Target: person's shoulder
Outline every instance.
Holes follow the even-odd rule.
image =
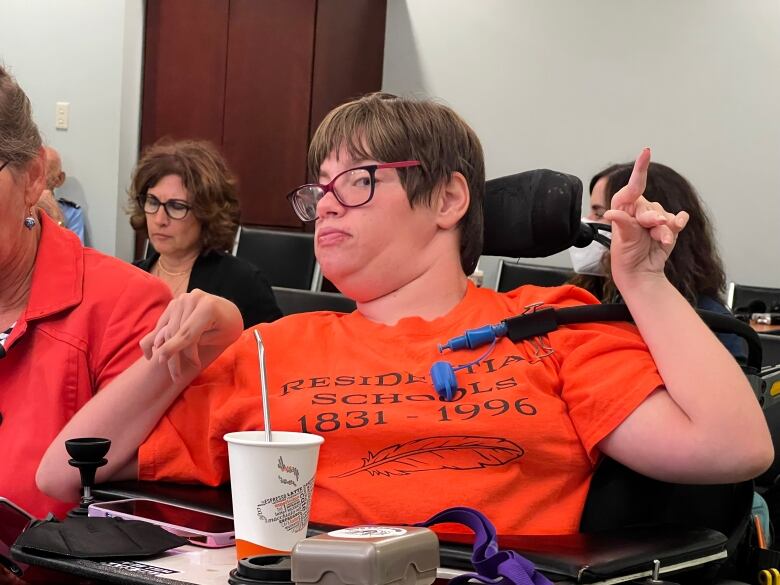
[[[502,296],[509,303],[522,308],[534,305],[543,306],[562,307],[595,304],[600,303],[593,295],[584,289],[569,284],[558,286],[546,287],[531,285],[524,285],[504,293],[495,293]]]
[[[696,308],[721,314],[728,315],[732,314],[730,310],[721,302],[716,298],[706,295],[700,295],[697,299]]]
[[[267,350],[274,352],[278,350],[291,351],[312,349],[319,345],[324,337],[332,338],[335,331],[339,329],[339,322],[350,314],[325,311],[317,311],[290,315],[267,323],[262,323],[245,329],[238,339],[221,356],[218,361],[222,363],[229,363],[237,359],[256,355],[257,347],[254,332],[258,331]],[[213,369],[213,365],[208,368]]]
[[[315,311],[288,315],[269,323],[262,324],[262,330],[282,340],[291,340],[308,338],[315,339],[319,336],[331,334],[337,330],[341,324],[352,317],[352,313],[342,313],[334,311]]]
[[[118,258],[111,256],[89,247],[84,247],[84,274],[85,284],[98,284],[101,288],[132,292],[143,292],[147,294],[155,293],[169,296],[167,286],[159,279],[153,276],[139,267]]]
[[[211,251],[201,255],[193,271],[191,286],[199,288],[208,292],[229,298],[238,305],[245,317],[247,312],[253,313],[252,307],[260,303],[266,303],[271,295],[272,288],[270,282],[263,272],[247,261],[227,253]],[[261,322],[269,319],[261,317]]]
[[[62,207],[75,209],[79,209],[82,207],[75,202],[74,202],[63,197],[58,197],[57,200],[58,204]]]
[[[121,259],[107,254],[90,247],[84,247],[85,271],[93,272],[97,270],[105,271],[114,274],[118,274],[132,276],[136,276],[147,279],[158,280],[142,270],[133,264]]]
[[[219,263],[238,274],[255,275],[253,274],[262,273],[256,266],[246,260],[227,253],[210,252],[209,256],[215,257]]]
[[[251,279],[261,276],[265,278],[263,272],[254,265],[246,260],[225,252],[210,251],[201,255],[200,262],[205,266],[212,266],[224,274],[234,278]]]
[[[153,264],[157,257],[154,256],[150,256],[148,257],[139,259],[132,262],[132,265],[146,272],[150,272]]]
[[[271,327],[290,329],[313,328],[329,326],[331,324],[336,324],[347,318],[351,318],[352,313],[345,313],[334,311],[312,311],[288,315],[266,326]]]

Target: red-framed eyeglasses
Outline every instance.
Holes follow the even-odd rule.
[[[298,217],[303,221],[314,221],[317,217],[317,204],[328,192],[332,192],[341,205],[352,208],[364,205],[373,198],[376,183],[375,174],[377,170],[415,167],[421,165],[420,161],[413,160],[399,162],[371,164],[348,169],[338,174],[327,184],[314,183],[303,185],[290,192],[287,197]]]

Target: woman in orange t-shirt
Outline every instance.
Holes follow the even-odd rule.
[[[425,378],[438,344],[468,328],[493,323],[515,314],[535,300],[555,307],[596,301],[573,286],[547,290],[528,286],[504,295],[467,284],[482,249],[483,154],[475,133],[450,109],[437,103],[374,94],[337,107],[322,122],[310,146],[310,170],[319,182],[301,186],[288,196],[300,219],[315,221],[315,252],[325,275],[358,304],[351,315],[324,313],[297,315],[261,327],[268,355],[268,376],[276,427],[325,435],[313,498],[312,520],[333,523],[417,521],[453,503],[483,507],[505,533],[574,532],[596,460],[602,452],[646,475],[671,482],[729,482],[755,476],[770,464],[773,450],[763,415],[740,368],[663,274],[665,262],[687,220],[687,213],[670,214],[642,197],[650,155],[648,148],[638,156],[630,183],[615,195],[607,215],[613,224],[612,272],[642,337],[631,326],[594,324],[563,327],[548,336],[548,343],[498,341],[492,354],[459,372],[460,391],[453,402],[439,401]],[[99,479],[136,477],[219,482],[226,480],[223,431],[261,426],[257,371],[250,331],[180,394],[241,332],[240,318],[234,306],[200,292],[176,299],[143,344],[146,356],[70,423],[68,435],[108,435],[115,443],[110,464],[98,471]],[[61,479],[66,459],[60,439],[50,447],[37,474],[42,487],[56,495],[72,495],[78,483]],[[146,399],[130,401],[129,388],[140,388]],[[461,358],[476,359],[480,349]]]

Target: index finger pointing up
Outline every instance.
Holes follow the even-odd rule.
[[[640,153],[636,159],[628,184],[617,192],[612,199],[611,204],[611,209],[621,209],[628,205],[633,204],[645,192],[647,178],[647,174],[651,156],[651,152],[649,147],[645,147]]]

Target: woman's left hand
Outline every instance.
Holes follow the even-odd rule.
[[[613,277],[617,285],[637,277],[663,275],[665,264],[674,247],[678,235],[688,222],[689,216],[684,210],[674,214],[665,211],[659,203],[647,201],[643,195],[646,186],[647,174],[651,156],[650,149],[645,147],[637,158],[629,182],[613,196],[610,208],[603,217],[612,223],[611,268]]]

